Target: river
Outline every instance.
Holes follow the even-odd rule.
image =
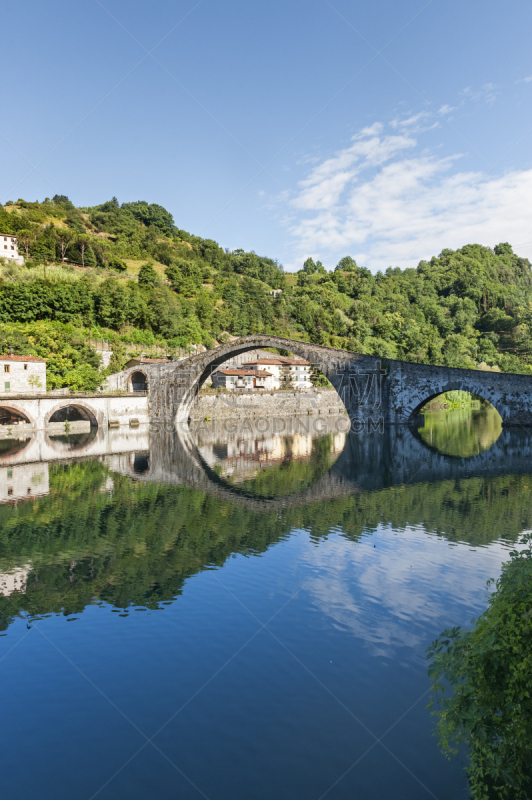
[[[25,461],[24,452],[36,452],[34,441],[0,442],[0,477],[4,492],[0,506],[0,654],[3,798],[58,800],[208,798],[212,800],[402,799],[467,797],[466,751],[449,761],[440,753],[431,709],[426,650],[444,628],[468,624],[487,608],[487,579],[496,578],[521,532],[532,527],[530,496],[532,431],[502,429],[489,410],[427,414],[423,428],[347,433],[344,417],[331,417],[316,428],[303,419],[287,428],[202,425],[177,434],[156,429],[47,437],[47,460]]]

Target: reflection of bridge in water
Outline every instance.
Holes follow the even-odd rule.
[[[184,485],[254,510],[265,512],[314,503],[352,494],[406,484],[527,473],[532,471],[532,429],[515,427],[510,429],[503,428],[500,437],[489,449],[467,458],[446,455],[427,445],[416,431],[406,426],[392,426],[370,433],[347,432],[349,421],[347,416],[274,418],[265,422],[265,419],[234,419],[191,427],[187,425],[169,426],[155,425],[109,431],[93,428],[89,435],[55,437],[42,430],[25,439],[13,439],[11,449],[0,452],[0,481],[5,488],[1,500],[9,502],[47,492],[47,479],[37,467],[55,462],[96,457],[104,460],[111,470],[145,482]],[[301,491],[276,497],[254,495],[252,483],[255,472],[268,469],[273,464],[312,457],[309,442],[319,436],[329,436],[329,458],[313,483]],[[231,465],[244,463],[244,478],[219,467],[212,455],[220,444],[226,444],[225,452],[236,454]],[[252,442],[251,456],[243,456],[242,442]]]
[[[460,458],[443,454],[427,446],[415,431],[405,426],[390,426],[379,432],[346,434],[344,448],[329,469],[310,486],[297,494],[274,498],[253,496],[223,478],[208,464],[201,451],[201,432],[182,425],[178,429],[152,426],[147,449],[137,455],[137,470],[130,456],[113,456],[105,459],[111,470],[131,476],[136,480],[185,485],[254,510],[266,512],[281,510],[290,506],[309,504],[356,493],[409,484],[526,473],[532,471],[532,430],[523,428],[503,429],[499,438],[490,449],[468,458]],[[323,419],[321,434],[339,435],[342,418]],[[245,420],[247,436],[259,436],[252,420]],[[296,433],[297,425],[291,428]]]

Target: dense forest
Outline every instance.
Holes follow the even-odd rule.
[[[506,242],[492,248],[473,243],[455,251],[446,250],[412,269],[389,268],[374,275],[347,255],[329,272],[319,261],[308,258],[296,274],[288,274],[276,260],[238,249],[229,252],[210,239],[202,239],[176,227],[172,215],[160,205],[139,201],[120,204],[116,198],[95,207],[76,208],[65,195],[40,202],[17,201],[0,208],[0,232],[16,234],[25,265],[3,264],[0,282],[0,347],[48,358],[49,387],[94,388],[101,382],[98,354],[88,348],[88,329],[112,342],[114,356],[110,371],[121,369],[135,344],[139,351],[157,343],[168,353],[200,343],[209,347],[232,336],[259,333],[271,333],[390,358],[454,366],[532,373],[532,272],[529,260],[518,256]]]

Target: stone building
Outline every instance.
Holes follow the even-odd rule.
[[[18,254],[18,239],[12,234],[6,234],[0,233],[0,258],[4,258],[10,262],[20,264],[24,264],[24,257]]]
[[[0,395],[6,393],[27,394],[46,392],[46,360],[30,355],[15,355],[11,353],[7,355],[0,355]]]

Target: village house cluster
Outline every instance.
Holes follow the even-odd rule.
[[[299,389],[299,390],[310,389],[313,385],[310,378],[310,363],[302,359],[293,359],[280,356],[269,358],[259,358],[244,362],[238,367],[221,368],[215,371],[212,376],[212,384],[213,388],[260,390]]]

